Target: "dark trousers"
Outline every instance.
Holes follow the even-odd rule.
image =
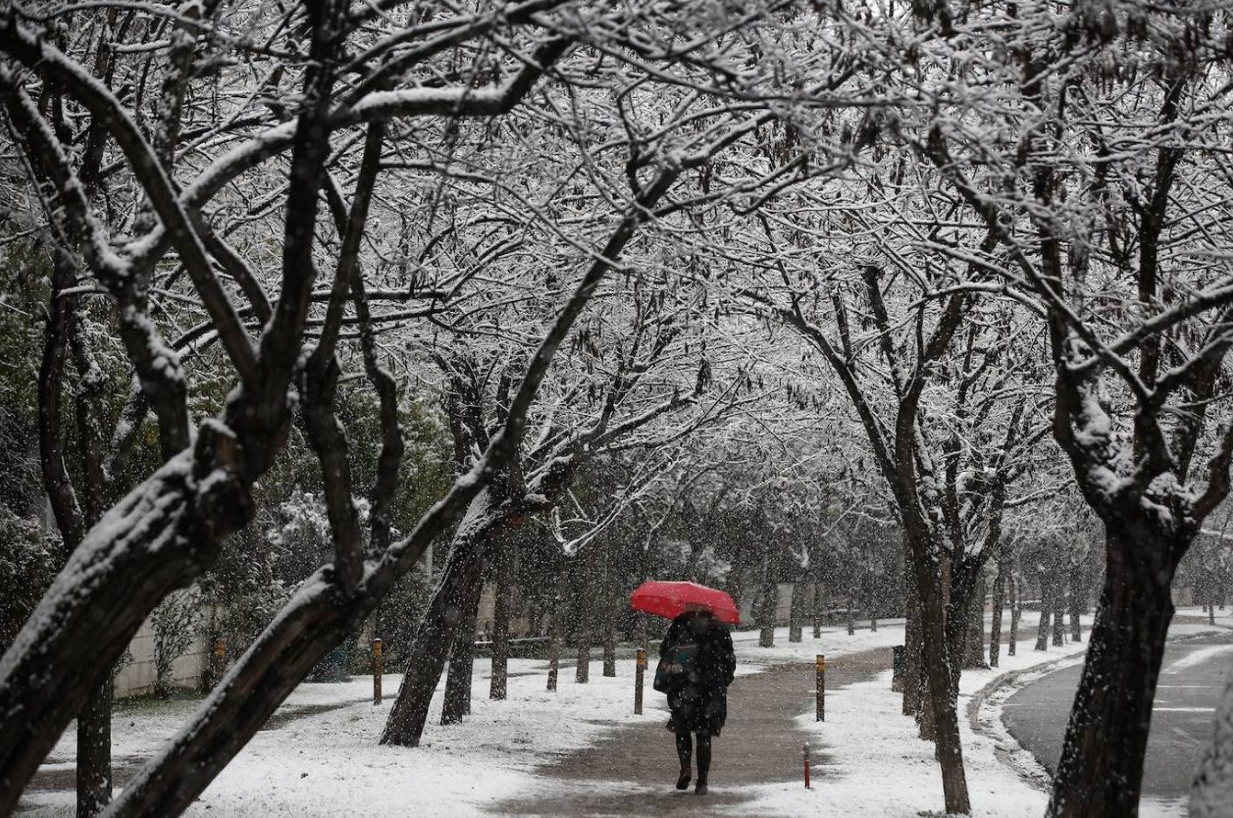
[[[682,772],[690,769],[693,746],[693,736],[689,728],[679,723],[685,720],[677,718],[674,722],[675,741]],[[701,782],[706,780],[711,761],[711,737],[708,730],[699,730],[697,734],[697,764],[698,778]]]

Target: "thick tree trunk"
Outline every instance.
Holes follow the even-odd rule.
[[[989,667],[999,667],[1000,645],[1005,587],[1007,579],[1006,560],[1004,556],[999,560],[993,587],[992,604],[992,617],[990,631],[989,654]]]
[[[906,594],[905,607],[906,618],[905,627],[905,661],[902,711],[904,715],[920,716],[923,697],[922,648],[919,596],[915,577],[910,569],[912,555],[908,554],[905,569],[908,575],[905,579],[905,590]]]
[[[936,734],[935,740],[937,755],[941,768],[946,813],[969,814],[970,808],[958,723],[957,700],[957,674],[954,670],[948,644],[945,609],[942,598],[939,577],[927,566],[918,566],[918,581],[927,586],[920,589],[924,672],[928,682],[928,698]]]
[[[441,724],[446,725],[458,722],[471,713],[471,699],[473,680],[474,646],[477,629],[477,613],[483,586],[482,567],[472,582],[463,591],[462,618],[451,642],[451,649],[442,709]]]
[[[432,698],[451,650],[453,640],[466,613],[465,606],[469,588],[481,582],[482,552],[481,544],[465,537],[457,539],[447,559],[445,568],[417,630],[410,649],[403,679],[383,732],[380,743],[407,746],[418,746],[427,718]]]
[[[985,661],[984,648],[984,601],[986,595],[984,573],[982,568],[966,606],[966,632],[964,640],[963,667],[975,669],[988,667]]]
[[[493,558],[495,562],[494,607],[492,640],[491,675],[489,697],[494,700],[503,700],[507,697],[510,614],[512,599],[512,581],[515,555],[514,553],[516,538],[511,538],[500,544]],[[534,629],[534,620],[530,625]]]
[[[77,718],[77,818],[90,818],[100,813],[112,799],[111,743],[111,725],[113,686],[110,675],[102,687],[88,700]]]
[[[1107,532],[1106,575],[1078,691],[1074,701],[1047,814],[1051,818],[1135,818],[1138,813],[1144,759],[1150,727],[1154,696],[1173,610],[1170,588],[1174,568],[1166,554],[1182,552],[1147,531],[1133,540],[1117,541],[1118,531]]]
[[[1018,637],[1021,614],[1021,602],[1022,598],[1016,574],[1012,565],[1009,577],[1010,609],[1011,618],[1007,652],[1010,657],[1016,655]]]

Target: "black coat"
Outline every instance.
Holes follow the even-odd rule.
[[[727,626],[710,616],[690,613],[677,617],[672,623],[660,647],[660,657],[664,656],[670,648],[680,642],[687,629],[693,629],[699,648],[688,678],[668,691],[668,704],[673,714],[674,723],[687,725],[690,730],[706,732],[713,736],[719,734],[726,720],[726,690],[733,680],[736,663],[731,634]]]

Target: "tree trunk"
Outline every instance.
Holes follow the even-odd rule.
[[[847,605],[847,634],[852,637],[855,633],[855,624],[853,602],[853,594],[851,591],[848,596]]]
[[[451,643],[451,650],[443,702],[441,724],[446,725],[459,722],[471,712],[471,697],[473,682],[474,646],[477,629],[477,614],[483,586],[482,568],[464,590],[461,608],[462,616]]]
[[[589,683],[589,669],[591,658],[592,629],[589,622],[583,625],[578,636],[575,683],[580,684]]]
[[[1021,614],[1021,595],[1016,574],[1012,565],[1009,577],[1009,585],[1011,616],[1010,628],[1007,652],[1009,656],[1015,656],[1016,652]]]
[[[989,666],[985,663],[984,647],[984,602],[986,594],[983,568],[979,573],[975,586],[967,602],[965,635],[962,667],[967,668],[985,668]]]
[[[1065,613],[1066,603],[1064,585],[1065,577],[1059,569],[1055,587],[1053,602],[1054,606],[1052,620],[1052,645],[1057,646],[1064,646],[1065,620]]]
[[[942,776],[946,812],[953,814],[969,814],[970,808],[958,723],[957,700],[957,674],[953,672],[946,630],[946,619],[939,579],[928,565],[917,567],[918,581],[926,586],[921,589],[921,609],[924,673],[928,682],[928,699],[936,732],[935,743]]]
[[[822,606],[824,601],[822,583],[815,581],[812,585],[811,616],[812,620],[812,634],[814,639],[819,639],[821,635]]]
[[[467,538],[458,538],[447,559],[446,565],[424,615],[418,627],[410,649],[404,677],[386,723],[380,743],[407,746],[418,746],[426,721],[432,698],[451,650],[454,638],[464,617],[468,591],[472,586],[481,582],[482,545]]]
[[[604,568],[602,594],[602,676],[607,677],[616,677],[616,638],[617,600],[615,571],[613,567],[613,550],[617,544],[613,538],[604,538]]]
[[[1072,642],[1082,643],[1081,616],[1086,610],[1086,587],[1084,581],[1082,563],[1076,562],[1071,569],[1069,579],[1070,594],[1069,601],[1069,612]]]
[[[1117,541],[1120,532],[1109,530],[1106,536],[1106,575],[1078,691],[1075,697],[1047,813],[1048,818],[1135,818],[1138,813],[1144,759],[1150,726],[1154,696],[1173,609],[1170,590],[1174,566],[1169,563],[1167,553],[1184,553],[1150,532],[1141,532],[1139,537]]]
[[[102,812],[112,798],[111,743],[111,719],[113,686],[110,674],[107,680],[85,704],[77,718],[77,818],[90,818]]]
[[[789,613],[789,643],[802,642],[804,610],[805,606],[806,586],[804,582],[798,581],[792,585]]]
[[[992,600],[992,617],[990,631],[989,654],[989,667],[999,667],[1001,631],[1005,586],[1007,580],[1006,559],[1004,553],[999,560],[994,581]]]
[[[512,589],[512,579],[515,557],[514,553],[516,538],[511,538],[502,543],[494,555],[495,567],[493,630],[491,640],[491,665],[490,698],[494,700],[504,700],[507,695],[510,614]],[[534,629],[534,621],[530,625]]]
[[[1040,598],[1040,614],[1035,651],[1046,651],[1048,646],[1050,615],[1053,607],[1052,598],[1052,588],[1047,582],[1045,573],[1041,571],[1040,576],[1041,593]]]
[[[759,593],[759,610],[758,621],[760,628],[759,647],[770,647],[774,646],[775,620],[778,603],[778,588],[772,566],[772,550],[769,546],[764,549],[762,572],[762,580]]]
[[[905,627],[905,658],[902,711],[904,715],[919,716],[921,712],[924,688],[923,684],[921,630],[919,597],[916,580],[910,567],[912,558],[910,552],[906,557],[905,568],[907,575],[904,586],[906,594],[905,607],[906,618]]]

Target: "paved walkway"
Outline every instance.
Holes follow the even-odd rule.
[[[795,728],[794,718],[814,707],[815,673],[812,663],[781,666],[737,679],[729,690],[729,718],[721,736],[714,741],[709,796],[699,798],[691,790],[680,793],[673,788],[679,767],[672,736],[665,728],[665,720],[642,721],[613,732],[605,741],[572,754],[542,770],[547,792],[528,793],[525,797],[495,805],[494,814],[533,816],[608,816],[713,815],[716,807],[739,804],[752,796],[741,791],[744,786],[802,779],[802,746],[807,737]],[[831,691],[868,678],[891,665],[891,651],[887,647],[828,660],[827,687]],[[814,751],[814,778],[824,778],[830,760],[826,754]],[[648,697],[662,695],[648,690]]]

